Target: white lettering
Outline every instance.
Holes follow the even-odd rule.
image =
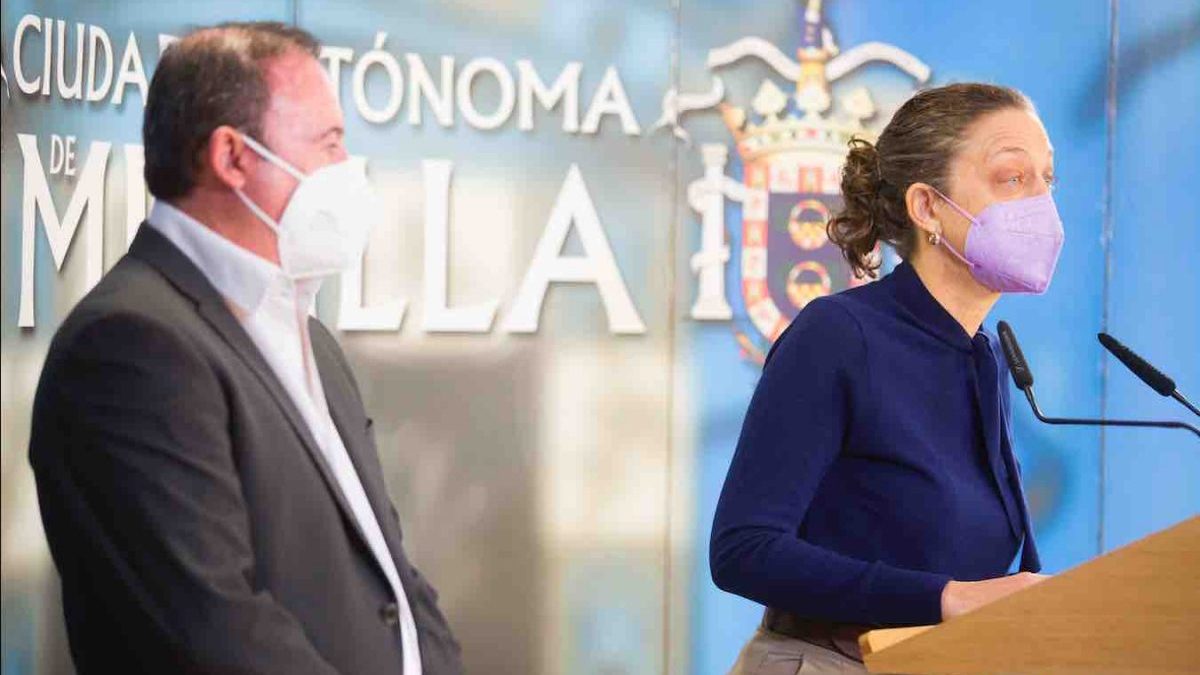
[[[646,329],[632,302],[621,276],[599,218],[577,165],[572,164],[552,211],[529,268],[505,323],[505,331],[517,333],[536,333],[545,296],[551,282],[592,283],[596,285],[605,308],[610,331],[619,334],[642,334]],[[570,232],[572,223],[576,226],[585,254],[581,256],[562,256],[561,252]]]

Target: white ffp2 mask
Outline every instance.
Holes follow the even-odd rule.
[[[352,268],[361,261],[369,233],[380,214],[380,205],[366,178],[364,158],[354,158],[324,166],[306,175],[249,136],[243,133],[245,143],[261,156],[296,178],[299,182],[277,223],[240,190],[234,190],[244,204],[261,220],[277,234],[278,251],[282,272],[293,280],[331,276]]]

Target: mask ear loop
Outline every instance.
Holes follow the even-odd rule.
[[[935,187],[931,185],[929,187],[948,204],[955,210],[964,217],[974,226],[979,226],[978,220]],[[946,236],[939,237],[940,243],[945,245],[946,249],[949,251],[969,268],[974,268],[976,265],[970,261],[950,244]]]
[[[262,157],[275,164],[298,180],[302,181],[307,177],[290,163],[278,156],[248,134],[242,132],[242,138],[245,143],[249,147]]]
[[[244,192],[239,189],[235,189],[234,193],[246,207],[260,219],[265,224],[278,235],[281,235],[282,227],[261,208],[246,196]]]
[[[253,151],[277,166],[300,181],[305,180],[306,176],[289,163],[268,149],[248,134],[241,132],[242,139]],[[235,193],[245,206],[278,235],[281,235],[282,230],[281,225],[268,215],[265,211],[246,196],[242,190],[236,188]]]

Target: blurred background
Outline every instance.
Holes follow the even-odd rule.
[[[774,331],[814,297],[855,283],[813,223],[837,203],[836,172],[848,133],[875,134],[916,88],[970,79],[1019,87],[1036,103],[1055,148],[1059,206],[1068,236],[1053,285],[1045,296],[1004,298],[986,322],[1007,319],[1019,334],[1047,413],[1181,418],[1187,412],[1156,395],[1101,351],[1094,333],[1108,331],[1170,374],[1193,399],[1200,397],[1200,223],[1193,197],[1200,178],[1200,8],[1175,0],[971,3],[932,1],[476,0],[95,1],[5,0],[0,15],[2,207],[0,299],[2,450],[3,673],[70,673],[57,580],[41,528],[27,450],[31,401],[48,343],[68,310],[122,254],[149,201],[141,181],[140,128],[146,85],[163,46],[192,28],[228,20],[267,19],[297,24],[318,36],[344,105],[349,151],[365,157],[388,210],[386,227],[374,233],[361,273],[325,284],[317,312],[338,334],[360,380],[411,556],[438,589],[471,673],[723,673],[758,622],[761,607],[715,589],[707,568],[708,529],[746,406]],[[1102,431],[1042,427],[1015,397],[1014,429],[1045,572],[1064,570],[1200,512],[1200,446],[1171,431]],[[525,287],[539,254],[606,270],[603,283],[561,282]],[[447,326],[443,304],[468,319]],[[766,221],[766,239],[746,224]]]

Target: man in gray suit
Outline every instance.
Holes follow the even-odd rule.
[[[372,431],[351,370],[333,335],[309,314],[321,280],[360,261],[374,207],[362,163],[349,159],[343,142],[342,113],[310,34],[279,24],[228,24],[191,33],[165,51],[150,87],[143,128],[147,185],[157,201],[128,252],[68,316],[52,343],[36,396],[30,452],[46,534],[60,575],[71,653],[81,673],[391,673],[441,675],[461,672],[460,649],[436,604],[437,594],[404,556],[400,524],[386,492]]]

